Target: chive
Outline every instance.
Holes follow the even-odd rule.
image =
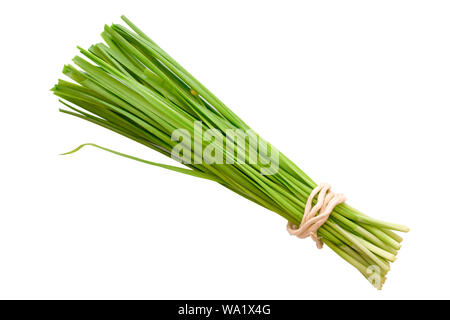
[[[256,139],[274,153],[278,152],[278,171],[265,175],[261,173],[270,157],[260,151],[261,145],[253,145],[245,141],[249,126],[202,84],[129,20],[121,16],[129,28],[118,24],[105,27],[101,35],[105,43],[94,44],[87,50],[78,48],[84,57],[77,56],[72,60],[79,69],[71,65],[64,66],[63,73],[75,82],[60,80],[52,90],[66,108],[59,111],[103,127],[135,141],[176,160],[186,167],[174,166],[148,161],[91,143],[84,144],[65,154],[74,153],[86,146],[90,146],[143,163],[218,183],[253,202],[278,214],[292,223],[297,224],[301,222],[307,198],[317,184],[288,158],[252,131]],[[373,270],[380,270],[380,282],[376,286],[380,288],[400,247],[401,238],[395,231],[408,232],[408,227],[371,218],[346,204],[336,206],[327,222],[318,230],[318,234],[326,245],[357,269],[372,283]],[[213,128],[222,141],[195,140],[196,129],[203,131]],[[222,159],[232,159],[231,163],[215,163],[212,155],[202,154],[202,150],[209,147],[221,152]],[[192,146],[183,157],[172,155],[172,150],[179,142],[183,147]],[[182,142],[172,139],[173,131],[183,129]],[[234,139],[227,135],[227,130],[237,130]],[[227,142],[235,147],[234,151],[227,150]],[[195,161],[204,156],[204,161]]]

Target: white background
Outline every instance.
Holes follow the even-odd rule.
[[[1,57],[0,276],[0,298],[138,298],[203,298],[296,299],[319,298],[449,298],[449,210],[450,2],[444,1],[79,1],[1,1]],[[299,240],[286,234],[285,220],[213,183],[137,163],[91,148],[66,157],[57,155],[85,142],[92,142],[151,160],[172,163],[170,159],[106,130],[59,113],[57,100],[49,90],[60,76],[62,68],[77,53],[76,44],[86,47],[101,40],[99,35],[105,23],[119,22],[121,13],[129,17],[257,131],[286,154],[315,180],[330,182],[336,191],[346,193],[349,203],[374,217],[404,224],[411,228],[381,292],[374,289],[358,272],[327,248],[318,251],[311,240]]]

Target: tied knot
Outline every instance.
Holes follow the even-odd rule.
[[[303,239],[309,236],[316,242],[317,248],[322,249],[323,244],[317,234],[318,229],[327,221],[331,213],[338,204],[345,202],[346,198],[343,194],[334,194],[331,190],[331,185],[323,183],[313,189],[306,202],[304,213],[300,226],[297,226],[290,222],[287,225],[287,230],[291,236],[293,235]],[[316,204],[312,208],[312,202],[318,193]]]

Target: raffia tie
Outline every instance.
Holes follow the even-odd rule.
[[[331,190],[331,185],[323,183],[313,189],[306,203],[304,213],[300,226],[297,226],[288,221],[287,230],[290,234],[302,239],[306,238],[309,236],[315,241],[318,249],[322,248],[323,244],[317,234],[318,229],[327,221],[334,208],[339,204],[345,202],[346,198],[343,194],[334,194]],[[318,195],[316,204],[312,208],[312,203],[317,194]]]

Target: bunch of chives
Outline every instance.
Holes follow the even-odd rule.
[[[190,140],[195,135],[196,125],[200,124],[202,131],[213,129],[217,135],[223,135],[223,141],[229,139],[226,135],[227,129],[239,132],[252,132],[248,125],[130,21],[122,16],[129,28],[116,24],[105,27],[101,35],[105,43],[94,44],[87,50],[79,48],[84,58],[77,56],[72,60],[79,69],[71,65],[66,65],[62,72],[75,82],[60,80],[52,90],[67,108],[60,111],[109,129],[170,157],[173,149],[181,142],[173,139],[172,133],[180,128],[187,134],[180,140],[190,146],[198,142]],[[196,160],[201,156],[195,149],[177,159],[184,167],[165,165],[140,159],[93,144],[89,145],[129,158],[197,177],[212,180],[248,199],[278,214],[298,226],[301,221],[306,201],[316,183],[279,151],[278,171],[272,174],[262,175],[261,171],[266,165],[260,161],[249,163],[250,154],[255,147],[238,138],[234,143],[237,148],[244,151],[246,161],[238,161],[236,153],[227,151],[223,143],[200,141],[201,148],[211,144],[236,162],[222,164],[207,160],[186,162],[186,157]],[[407,227],[374,219],[367,216],[346,204],[336,206],[328,221],[318,230],[318,235],[326,245],[357,269],[377,288],[381,287],[400,247],[401,237],[393,231],[408,232]],[[267,144],[273,152],[278,150],[254,133],[259,140]],[[86,145],[82,145],[73,152]]]

